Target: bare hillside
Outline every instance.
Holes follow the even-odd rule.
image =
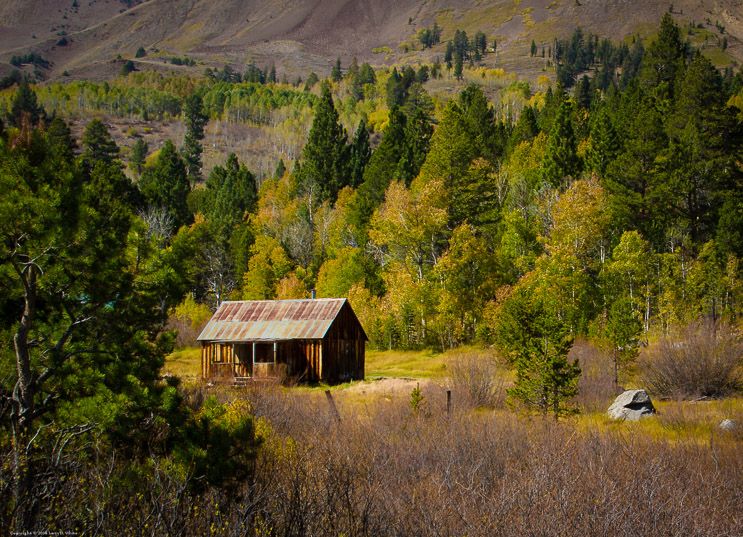
[[[444,44],[423,51],[415,36],[418,30],[437,22],[444,31],[443,40],[451,38],[455,30],[482,31],[498,44],[498,55],[490,55],[486,61],[516,72],[540,69],[541,63],[527,56],[530,42],[547,47],[555,37],[566,37],[577,27],[618,41],[635,34],[643,37],[652,33],[669,4],[639,0],[496,0],[492,2],[440,0],[147,0],[143,2],[115,0],[0,0],[0,76],[10,71],[9,58],[35,51],[52,64],[42,72],[48,80],[60,79],[63,73],[73,79],[104,79],[118,76],[123,60],[132,59],[139,46],[147,50],[147,56],[137,60],[138,69],[189,69],[196,72],[229,64],[240,70],[252,60],[259,65],[276,64],[279,76],[304,76],[312,70],[326,75],[337,56],[346,66],[353,56],[376,65],[424,61],[443,56]],[[701,2],[683,0],[672,5],[674,17],[682,26],[702,25],[701,34],[688,36],[697,46],[713,48],[725,37],[729,48],[723,53],[717,53],[713,60],[719,65],[743,61],[743,4],[732,0],[708,0]],[[197,62],[193,67],[174,67],[168,60],[185,55]]]

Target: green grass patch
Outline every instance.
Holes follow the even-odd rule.
[[[194,382],[198,381],[201,373],[201,351],[200,347],[190,347],[177,350],[167,357],[163,370],[164,375],[176,376],[180,378],[185,382]]]
[[[720,48],[716,47],[706,47],[702,49],[702,54],[708,58],[717,68],[723,67],[731,65],[732,61],[729,55],[724,51]]]
[[[699,401],[652,401],[658,413],[651,417],[641,419],[639,422],[624,422],[611,420],[604,412],[581,414],[571,418],[580,430],[603,430],[609,432],[627,432],[660,441],[675,442],[685,442],[690,440],[708,443],[713,439],[717,442],[743,442],[743,396],[715,400]],[[719,423],[725,419],[732,419],[738,426],[737,431],[729,432],[719,429]]]
[[[411,351],[380,351],[366,350],[365,377],[397,377],[432,378],[444,376],[446,371],[446,355],[435,353],[431,350]]]

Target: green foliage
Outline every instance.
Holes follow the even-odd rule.
[[[473,164],[480,151],[476,132],[472,131],[461,109],[451,101],[444,112],[438,127],[432,137],[430,149],[416,181],[422,184],[438,181],[442,181],[445,200],[441,202],[448,208],[450,227],[456,227],[469,217],[476,215],[474,208],[483,203],[482,211],[488,216],[490,187],[487,177],[487,165],[480,169],[486,173],[475,174],[471,172]]]
[[[426,399],[421,390],[419,384],[416,384],[416,386],[411,392],[409,404],[411,411],[414,416],[425,416],[429,414],[427,410],[427,403]]]
[[[201,176],[201,166],[202,168],[201,156],[203,149],[200,141],[204,139],[204,129],[209,117],[204,112],[204,104],[200,94],[194,93],[186,99],[183,111],[184,115],[184,121],[187,131],[184,140],[184,147],[183,152],[189,178],[192,182],[196,182]]]
[[[229,238],[233,229],[245,219],[247,213],[254,212],[257,200],[257,188],[255,178],[245,165],[240,163],[234,154],[230,154],[224,167],[218,166],[214,167],[206,184],[205,192],[202,198],[200,208],[206,218],[218,228],[217,236]]]
[[[46,134],[47,140],[52,151],[57,152],[61,158],[67,161],[72,161],[77,144],[72,137],[70,128],[65,121],[56,116],[50,123],[47,129]]]
[[[614,365],[614,383],[619,386],[619,373],[634,362],[639,353],[640,337],[642,333],[642,324],[639,317],[636,313],[629,297],[621,296],[612,303],[607,316],[607,334],[611,344],[611,348]]]
[[[680,31],[670,14],[666,13],[661,20],[658,37],[648,46],[643,59],[640,75],[640,79],[644,87],[657,90],[658,95],[665,97],[672,95],[677,73],[683,70],[686,53],[686,48],[680,37]]]
[[[622,96],[616,115],[616,130],[620,134],[622,151],[618,154],[616,159],[606,164],[605,185],[610,195],[614,216],[620,229],[639,229],[645,237],[655,239],[663,233],[656,226],[665,227],[666,212],[658,209],[666,205],[664,198],[661,153],[667,145],[667,137],[663,127],[663,120],[660,112],[651,98],[636,84],[632,84]]]
[[[191,471],[195,477],[190,483],[194,490],[201,491],[211,486],[218,486],[224,484],[235,486],[253,473],[257,450],[261,443],[261,438],[256,436],[254,421],[247,403],[239,400],[226,404],[219,404],[213,395],[204,401],[203,406],[190,423],[184,428],[183,437],[175,452],[175,461]]]
[[[8,119],[11,126],[20,127],[24,116],[28,117],[27,122],[32,126],[36,126],[44,114],[43,108],[38,105],[36,93],[30,87],[27,81],[24,79],[19,84],[10,106],[10,111]]]
[[[304,91],[307,92],[309,91],[318,83],[319,79],[318,75],[312,71],[308,77],[304,87]]]
[[[586,163],[586,169],[594,172],[603,178],[609,163],[615,160],[620,149],[619,137],[611,121],[612,121],[605,107],[602,106],[592,118],[592,122],[589,139],[590,143],[590,147],[587,152]]]
[[[191,189],[184,162],[171,140],[166,140],[165,144],[158,154],[157,159],[153,166],[145,168],[140,179],[139,186],[146,203],[153,207],[163,209],[172,219],[175,230],[192,222],[193,216],[187,204],[188,195]]]
[[[80,167],[70,158],[67,131],[59,123],[48,135],[32,129],[27,139],[0,145],[0,175],[5,195],[0,206],[0,235],[8,250],[0,267],[6,282],[0,294],[2,306],[2,332],[14,342],[4,347],[0,356],[5,377],[2,388],[15,409],[1,425],[5,435],[10,427],[21,442],[14,444],[16,527],[31,527],[37,498],[31,488],[35,479],[45,480],[49,477],[27,461],[45,459],[70,431],[86,439],[95,426],[105,442],[127,457],[141,453],[149,436],[148,421],[160,414],[167,389],[158,383],[159,370],[175,339],[172,334],[162,333],[164,311],[182,299],[186,289],[173,287],[168,277],[181,269],[146,240],[133,214],[133,187],[117,165],[102,158],[89,160],[90,166]],[[50,433],[31,441],[39,428],[49,428]]]
[[[122,66],[121,70],[120,71],[120,76],[125,77],[129,75],[132,72],[136,70],[134,63],[132,60],[127,60]]]
[[[302,187],[306,190],[317,189],[321,201],[328,200],[334,203],[339,191],[350,183],[349,157],[351,148],[347,144],[347,133],[339,121],[338,114],[334,106],[329,87],[324,86],[321,98],[316,108],[314,120],[302,153],[302,170],[300,176]]]
[[[435,21],[433,27],[429,28],[423,28],[418,31],[417,37],[423,46],[424,50],[432,47],[440,42],[441,34],[442,31]]]
[[[550,132],[549,141],[544,161],[544,180],[552,186],[557,188],[563,186],[569,178],[577,178],[582,166],[581,160],[577,152],[577,142],[573,124],[572,106],[569,101],[564,101],[560,106]]]
[[[343,78],[341,66],[340,57],[338,57],[331,71],[330,79],[334,82],[339,82]]]
[[[251,255],[248,265],[248,269],[243,278],[243,298],[247,300],[262,300],[275,298],[277,294],[277,286],[279,281],[288,274],[292,267],[292,263],[282,246],[273,238],[263,235],[256,237],[255,242],[251,247]]]
[[[84,161],[88,166],[93,167],[98,162],[108,165],[112,164],[119,156],[119,149],[111,137],[107,127],[103,123],[102,121],[96,118],[89,123],[84,132],[84,136],[82,142],[85,149],[83,156]]]
[[[132,149],[129,166],[137,175],[141,175],[147,155],[149,150],[148,145],[144,140],[140,138],[135,143]]]
[[[365,119],[363,117],[357,127],[351,147],[351,160],[350,164],[351,172],[351,177],[350,186],[356,188],[360,185],[363,179],[363,175],[372,153],[370,145],[368,127]]]
[[[335,298],[348,296],[348,292],[354,284],[363,283],[365,274],[364,259],[361,251],[357,248],[346,247],[339,252],[336,258],[327,260],[320,269],[318,276],[316,289],[319,297],[324,297]]]
[[[502,347],[516,364],[516,379],[508,394],[511,402],[520,402],[529,410],[536,410],[545,416],[550,413],[557,419],[562,415],[572,412],[567,402],[577,393],[579,376],[581,372],[577,359],[571,363],[566,359],[574,341],[566,327],[554,313],[554,305],[550,304],[548,298],[539,296],[520,286],[503,305],[499,319],[498,333]]]

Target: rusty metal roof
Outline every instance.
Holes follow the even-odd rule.
[[[296,339],[323,339],[347,299],[336,299],[273,300],[259,301],[224,301],[197,339],[201,340],[231,342],[260,341],[276,341]]]

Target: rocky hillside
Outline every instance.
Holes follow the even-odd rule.
[[[276,64],[278,76],[286,75],[289,80],[313,71],[325,76],[338,56],[346,66],[353,56],[376,65],[424,61],[443,56],[444,43],[424,51],[415,36],[419,30],[437,23],[443,30],[442,41],[450,39],[458,28],[473,34],[479,30],[498,43],[498,55],[489,55],[486,61],[513,71],[533,71],[543,64],[528,56],[531,41],[548,47],[554,38],[567,37],[577,27],[616,40],[653,33],[662,14],[670,9],[681,26],[696,28],[688,36],[696,46],[701,46],[719,66],[743,61],[743,5],[735,0],[676,1],[673,5],[642,0],[425,0],[149,0],[142,2],[135,0],[0,0],[0,76],[10,72],[12,57],[36,53],[50,64],[23,64],[23,69],[47,80],[66,79],[104,79],[117,76],[124,61],[134,59],[137,69],[177,69],[201,71],[207,66],[220,67],[227,63],[240,70],[252,61],[259,65]],[[188,56],[190,65],[173,66],[171,58]],[[133,58],[140,46],[148,53],[142,58]]]

